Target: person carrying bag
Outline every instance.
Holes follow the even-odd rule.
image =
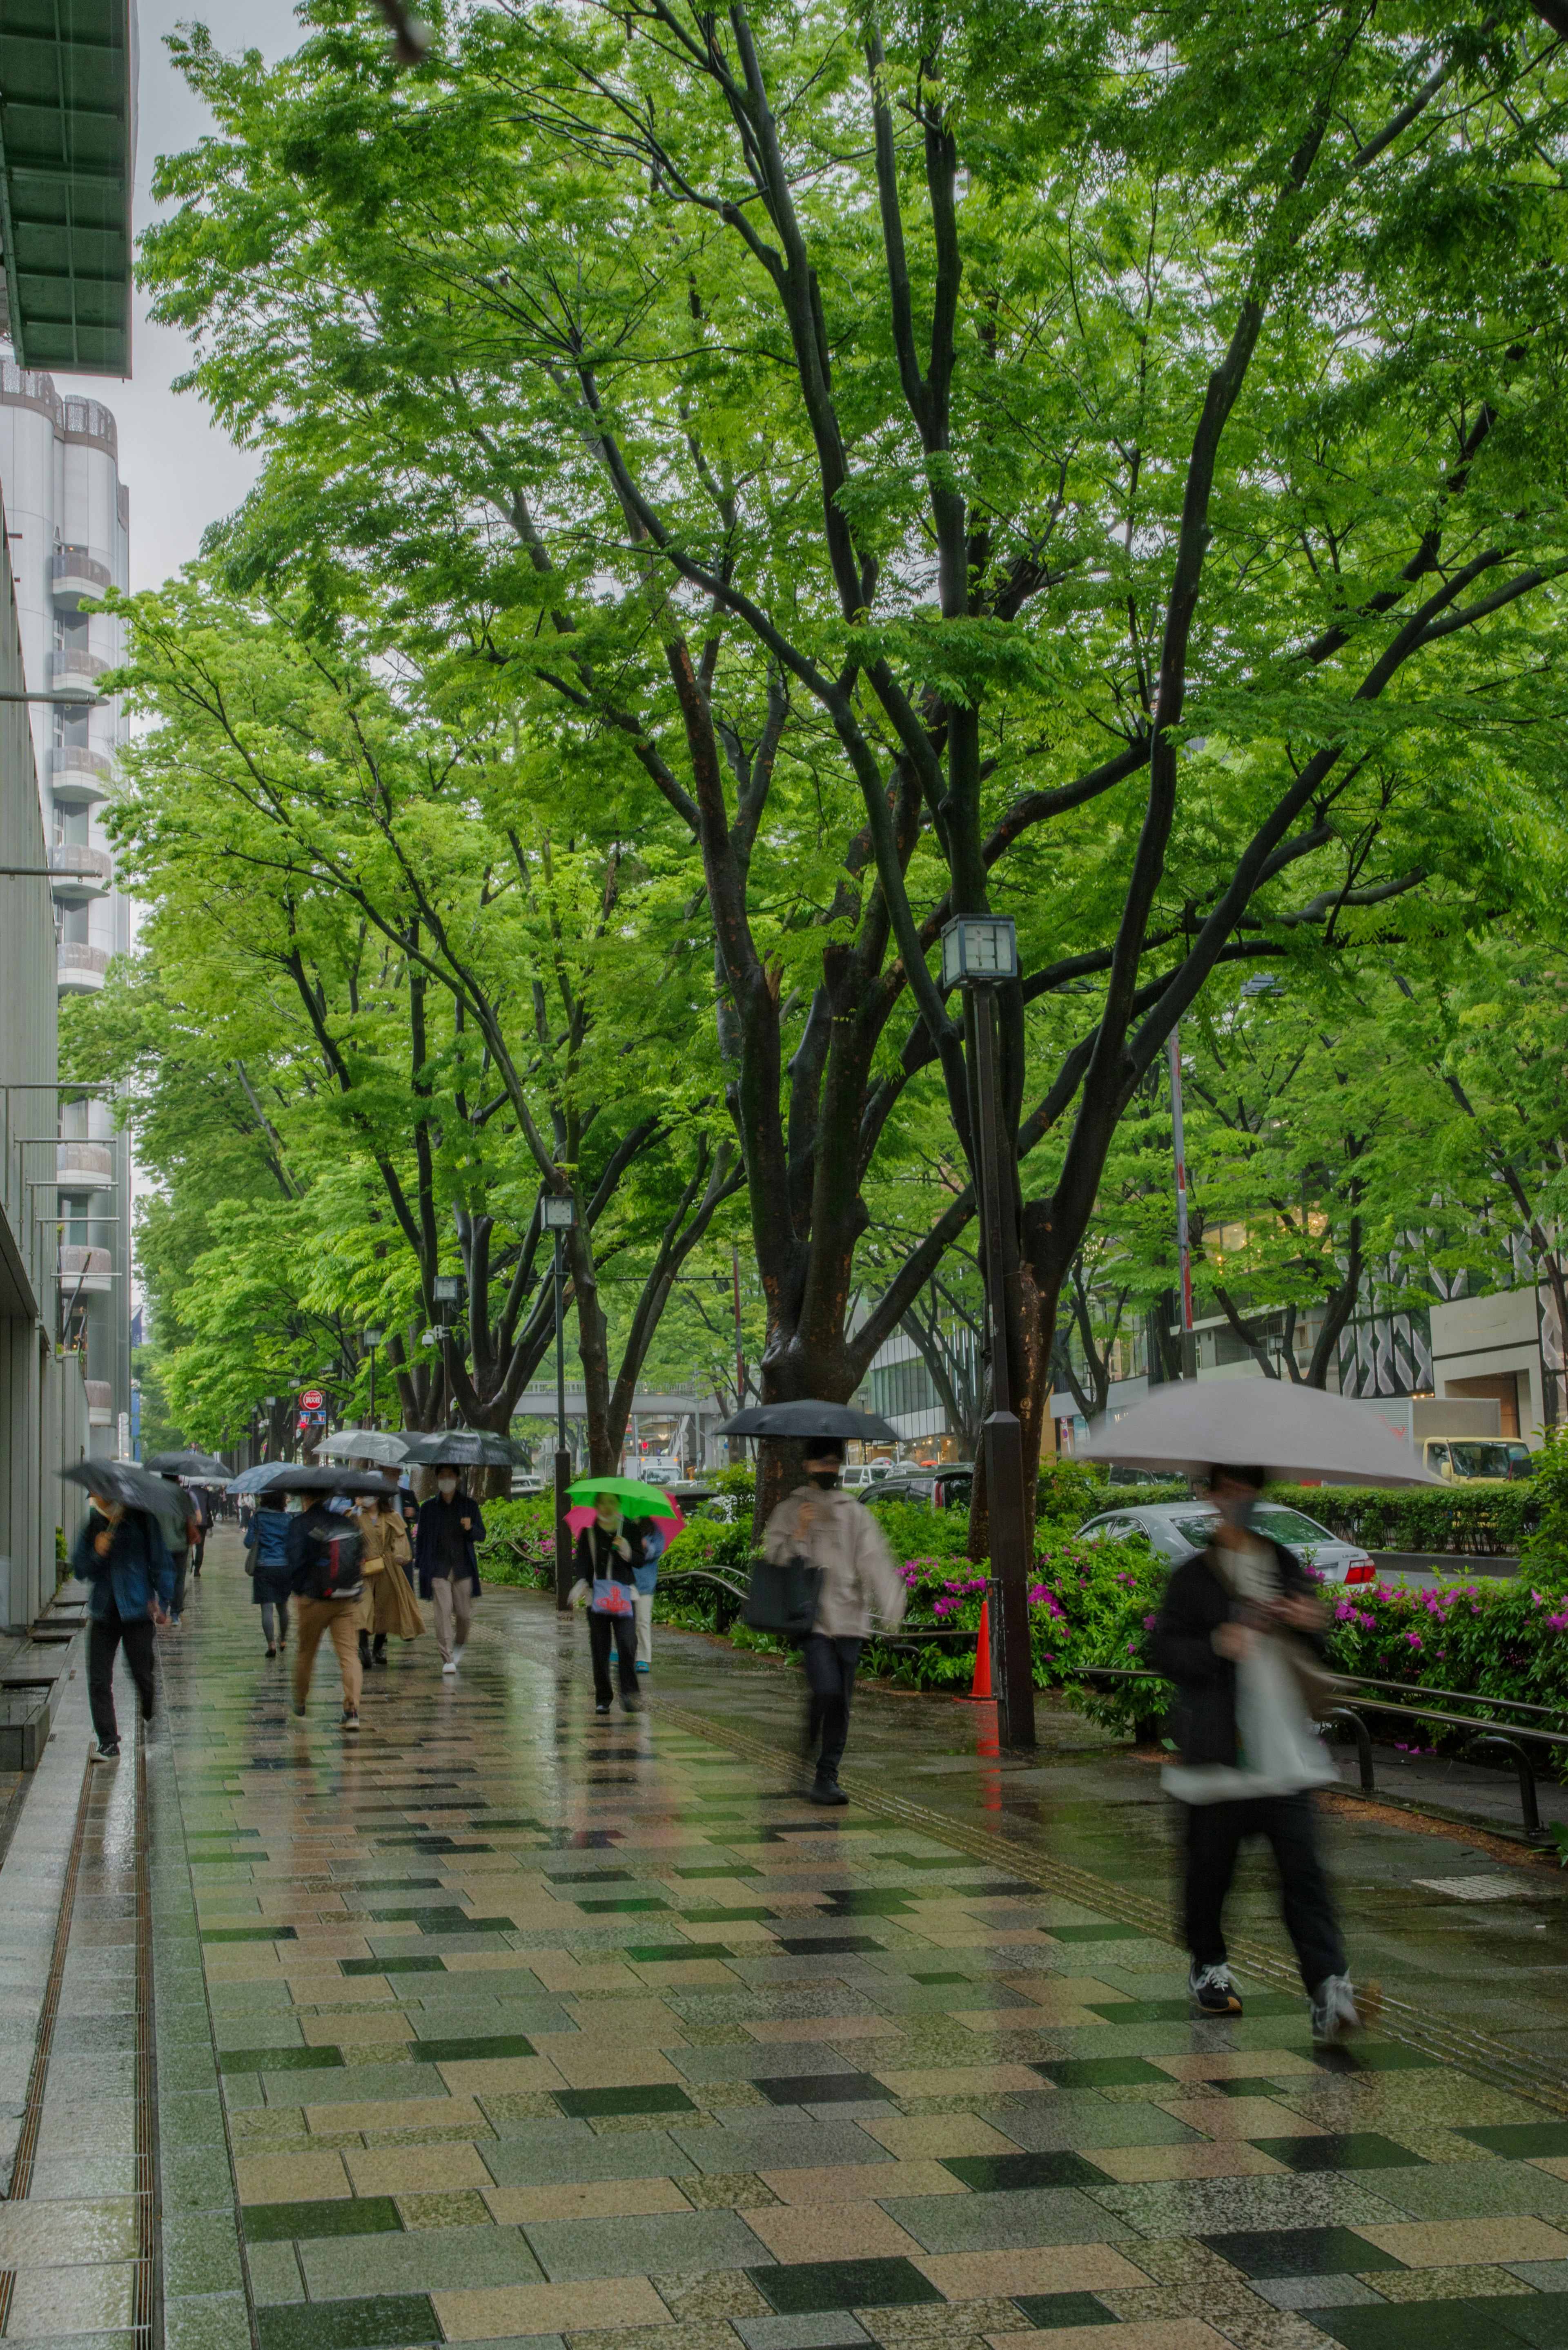
[[[324,1634],[329,1637],[338,1658],[343,1690],[342,1730],[358,1733],[362,1678],[356,1637],[363,1589],[364,1539],[354,1522],[317,1504],[289,1521],[288,1545],[291,1587],[296,1602],[296,1640],[293,1673],[293,1710],[296,1716],[306,1713],[317,1648]]]
[[[848,1802],[836,1776],[846,1742],[851,1699],[861,1646],[871,1632],[874,1614],[891,1630],[902,1622],[909,1594],[880,1527],[871,1513],[839,1485],[844,1451],[842,1440],[810,1438],[805,1464],[807,1482],[775,1507],[764,1534],[764,1565],[785,1573],[779,1582],[780,1606],[798,1593],[800,1615],[809,1604],[810,1617],[802,1628],[803,1663],[810,1694],[805,1737],[807,1759],[815,1758],[810,1801],[833,1807]]]
[[[624,1711],[639,1711],[636,1669],[636,1573],[642,1561],[642,1542],[623,1519],[615,1493],[603,1490],[594,1496],[596,1519],[579,1533],[575,1555],[577,1579],[569,1596],[575,1604],[587,1606],[597,1712],[608,1713],[614,1694],[608,1666],[612,1641],[616,1651],[619,1692]]]
[[[358,1627],[361,1669],[387,1664],[387,1641],[389,1634],[407,1641],[422,1636],[426,1626],[406,1574],[413,1554],[407,1526],[394,1499],[374,1496],[359,1510],[358,1523],[365,1546],[363,1565],[365,1586]]]

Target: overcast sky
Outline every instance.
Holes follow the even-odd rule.
[[[241,503],[256,473],[256,461],[213,427],[195,393],[174,394],[170,385],[191,363],[190,347],[180,334],[148,323],[140,294],[136,295],[131,380],[59,376],[60,389],[88,391],[104,400],[118,417],[120,473],[130,492],[130,584],[133,589],[155,586],[197,553],[206,525]],[[154,214],[149,190],[155,158],[193,145],[212,126],[212,118],[174,68],[165,45],[165,36],[181,21],[203,21],[223,49],[259,47],[269,59],[287,53],[302,36],[285,0],[140,0],[140,88],[134,223],[139,232]]]

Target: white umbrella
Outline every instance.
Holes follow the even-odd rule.
[[[1078,1458],[1116,1461],[1151,1471],[1200,1476],[1210,1466],[1261,1467],[1271,1480],[1290,1482],[1307,1478],[1337,1484],[1388,1486],[1439,1483],[1371,1408],[1321,1390],[1266,1378],[1170,1383],[1111,1423],[1099,1421]]]
[[[389,1464],[401,1464],[408,1452],[408,1442],[400,1435],[376,1430],[344,1429],[323,1440],[315,1450],[317,1460],[346,1460]]]

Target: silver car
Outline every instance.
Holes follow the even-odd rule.
[[[1143,1535],[1157,1553],[1176,1566],[1205,1548],[1219,1513],[1210,1504],[1197,1501],[1137,1505],[1104,1512],[1080,1528],[1079,1539],[1089,1542]],[[1367,1551],[1336,1537],[1300,1512],[1276,1503],[1259,1503],[1251,1522],[1260,1534],[1289,1550],[1327,1583],[1371,1584],[1376,1577],[1376,1568]]]

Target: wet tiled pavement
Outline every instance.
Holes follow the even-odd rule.
[[[71,2341],[74,2350],[383,2350],[450,2341],[562,2350],[1058,2349],[1100,2338],[1118,2350],[1504,2350],[1568,2345],[1568,2098],[1519,2093],[1519,2054],[1563,2026],[1560,1887],[1539,1876],[1478,1907],[1422,1886],[1499,1870],[1437,1840],[1372,1829],[1341,1849],[1354,1938],[1378,1931],[1407,2014],[1493,1960],[1472,2017],[1493,2033],[1467,2071],[1438,2036],[1371,2036],[1353,2061],[1314,2062],[1300,1997],[1257,1975],[1240,2023],[1191,2024],[1180,1956],[1151,1918],[1164,1893],[1164,1818],[1147,1771],[1082,1746],[1024,1770],[977,1755],[973,1717],[928,1701],[867,1700],[850,1757],[873,1800],[826,1816],[802,1802],[785,1753],[795,1698],[788,1675],[661,1633],[649,1711],[595,1718],[581,1634],[533,1596],[490,1592],[455,1685],[422,1640],[369,1681],[358,1744],[340,1738],[331,1659],[323,1657],[307,1721],[288,1715],[283,1663],[268,1666],[225,1538],[163,1659],[167,1705],[137,1763],[97,1771],[79,1810],[85,1722],[70,1697],[0,1881],[3,2084],[32,2166],[0,2218],[7,2339]],[[77,1849],[65,1939],[43,1926]],[[42,2075],[32,2051],[52,1980],[59,2001]],[[1256,1893],[1242,1902],[1243,1929],[1279,1949]],[[1007,1860],[1033,1846],[1054,1856],[1057,1874]]]

